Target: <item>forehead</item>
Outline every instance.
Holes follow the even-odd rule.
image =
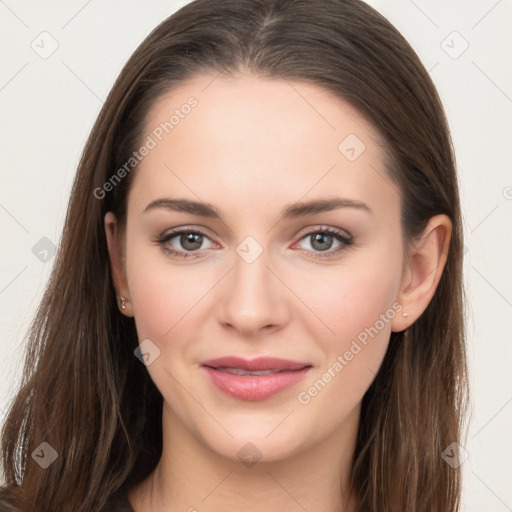
[[[233,207],[252,205],[256,211],[272,202],[287,203],[329,194],[348,195],[355,200],[373,200],[397,201],[396,188],[386,174],[383,158],[384,150],[379,134],[350,104],[317,85],[279,79],[270,80],[250,75],[223,77],[200,75],[162,95],[148,113],[145,120],[144,141],[152,140],[151,149],[136,168],[132,190],[139,211],[150,200],[167,195],[200,198],[215,204],[232,203]]]

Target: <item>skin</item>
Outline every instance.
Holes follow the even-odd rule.
[[[400,225],[400,192],[386,173],[379,134],[350,105],[316,85],[263,78],[242,74],[229,78],[201,75],[162,96],[148,113],[145,125],[147,135],[193,95],[199,104],[139,163],[129,195],[126,232],[121,231],[113,212],[104,218],[116,292],[127,299],[123,315],[134,316],[140,341],[150,339],[161,353],[146,369],[164,397],[163,425],[164,441],[163,455],[155,471],[128,495],[135,511],[237,510],[254,511],[352,511],[355,503],[346,493],[363,395],[370,385],[385,355],[391,331],[403,331],[419,317],[433,296],[445,263],[452,223],[444,214],[431,219],[422,237],[405,248]],[[225,395],[212,385],[200,367],[201,361],[228,355],[248,358],[272,356],[310,363],[313,367],[300,383],[264,401],[244,401]],[[177,227],[202,228],[207,234],[195,258],[180,258],[166,253],[155,239]],[[281,209],[290,203],[336,197],[365,203],[370,210],[346,207],[302,217],[279,220]],[[222,212],[222,220],[159,208],[143,212],[151,201],[166,197],[209,202]],[[350,348],[356,337],[394,307],[401,308],[338,373],[332,371],[333,363]],[[354,134],[367,146],[357,159],[350,161],[337,148],[348,134]],[[261,246],[262,253],[250,264],[235,251],[248,235]],[[327,227],[353,237],[353,245],[345,246],[334,238],[316,244],[312,235]],[[255,446],[261,458],[253,467],[246,466],[236,455],[247,442]],[[307,404],[297,399],[331,368],[331,379]],[[164,245],[186,253],[189,246],[178,235]]]

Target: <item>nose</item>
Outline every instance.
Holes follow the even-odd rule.
[[[218,320],[224,327],[234,330],[242,337],[254,337],[260,335],[264,330],[269,332],[279,330],[288,322],[289,316],[288,302],[290,293],[274,268],[271,260],[268,256],[268,251],[264,250],[254,261],[235,251],[233,267],[223,281],[217,309]]]

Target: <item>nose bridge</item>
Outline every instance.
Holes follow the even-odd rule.
[[[254,236],[248,236],[236,246],[233,262],[233,269],[227,281],[221,314],[221,320],[233,326],[242,331],[256,330],[269,325],[277,325],[283,321],[284,303],[282,294],[283,286],[271,270],[272,264],[269,249],[264,247]]]
[[[263,307],[263,302],[268,303],[271,298],[273,286],[271,282],[272,274],[268,267],[270,263],[269,259],[269,249],[265,247],[253,236],[248,236],[235,248],[236,254],[234,260],[234,268],[232,277],[231,288],[232,296],[237,296],[241,302],[239,306]],[[258,300],[258,304],[254,303]]]

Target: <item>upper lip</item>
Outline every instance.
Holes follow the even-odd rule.
[[[272,357],[262,357],[251,359],[245,359],[234,356],[229,356],[208,360],[201,363],[204,366],[208,366],[214,368],[229,368],[242,369],[250,371],[267,370],[267,369],[278,370],[296,370],[311,366],[309,363],[295,361]]]

